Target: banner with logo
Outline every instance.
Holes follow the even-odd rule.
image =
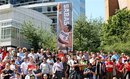
[[[73,30],[72,23],[72,4],[70,3],[59,3],[57,6],[57,48],[61,50],[66,50],[64,49],[68,50],[66,49],[72,49],[73,45],[72,47],[72,28]]]

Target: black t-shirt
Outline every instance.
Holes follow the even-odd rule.
[[[37,69],[39,70],[34,71],[35,74],[41,73],[41,69]],[[41,79],[41,77],[37,77],[37,79]]]
[[[5,70],[3,71],[4,75],[8,74],[10,75],[4,76],[4,79],[10,79],[11,76],[13,76],[13,71],[9,69],[10,70]]]

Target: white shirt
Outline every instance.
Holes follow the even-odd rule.
[[[27,70],[29,62],[28,64],[28,62],[24,62],[22,63],[20,68],[22,68],[20,69],[24,71],[21,71],[25,74],[29,73],[28,72]]]
[[[15,65],[11,64],[10,67],[11,70],[15,70],[16,69]]]
[[[29,53],[28,56],[28,57],[32,57],[34,60],[35,62],[36,60],[36,56],[37,58],[36,54]]]
[[[46,74],[50,73],[50,67],[48,63],[41,63],[40,68],[42,71],[42,73]]]
[[[70,59],[70,61],[69,59],[67,63],[70,65],[70,69],[71,70],[75,69],[72,67],[71,66],[75,65],[74,64],[74,60]]]
[[[55,73],[57,71],[63,71],[63,66],[62,62],[56,63],[58,62],[54,63],[53,68],[53,73]]]
[[[42,60],[44,57],[45,56],[39,53],[37,53],[37,55],[39,58],[39,60]]]
[[[91,63],[91,64],[96,60],[92,58],[88,61]]]

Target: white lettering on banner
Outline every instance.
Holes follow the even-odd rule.
[[[69,8],[69,4],[65,4],[67,5],[64,5],[64,9],[68,9]]]
[[[69,10],[70,12],[69,8],[69,4],[65,4],[67,5],[64,5],[64,25],[70,24],[70,21],[69,23],[70,19],[69,15],[70,17]]]

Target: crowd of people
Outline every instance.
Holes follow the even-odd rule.
[[[130,56],[126,55],[123,53],[119,54],[115,51],[106,54],[101,51],[97,52],[79,51],[70,51],[66,52],[66,53],[61,50],[54,51],[56,50],[51,51],[47,48],[46,50],[42,48],[35,52],[33,48],[29,49],[31,50],[29,52],[25,47],[23,48],[19,48],[15,49],[15,50],[11,48],[8,50],[4,48],[0,48],[0,79],[130,79]]]

